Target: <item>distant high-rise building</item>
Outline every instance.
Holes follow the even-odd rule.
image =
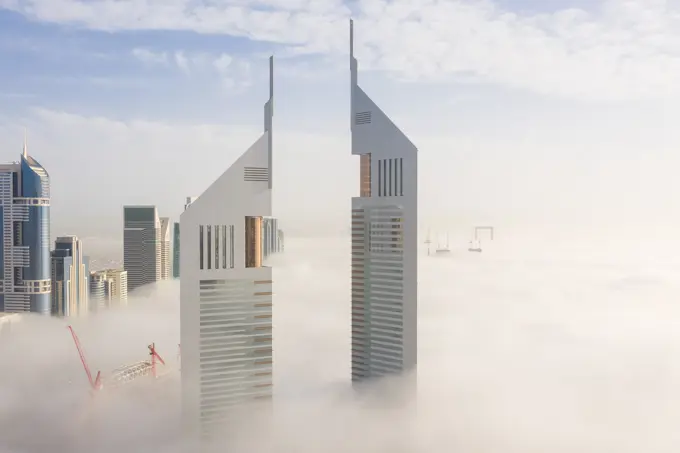
[[[272,269],[262,265],[262,218],[271,215],[272,191],[273,57],[270,61],[270,96],[265,105],[264,134],[222,174],[180,217],[181,251],[181,298],[180,319],[182,354],[182,417],[187,439],[204,439],[221,430],[229,418],[243,416],[236,408],[242,404],[265,400],[271,397],[273,360],[272,343]]]
[[[283,252],[284,250],[284,234],[283,230],[279,229],[277,233],[278,237],[278,252]]]
[[[360,155],[360,179],[359,196],[352,198],[352,275],[351,299],[352,309],[351,374],[353,382],[360,382],[366,379],[415,370],[417,360],[417,149],[409,140],[358,85],[358,65],[353,53],[353,24],[350,20],[351,124],[352,155]]]
[[[117,306],[123,306],[127,305],[128,293],[128,272],[122,269],[105,269],[90,273],[90,302],[93,306],[93,310],[96,311]]]
[[[263,250],[263,258],[266,258],[273,254],[281,251],[278,223],[278,219],[271,217],[263,218],[262,222]]]
[[[97,274],[97,272],[91,272],[89,278],[89,297],[90,309],[94,312],[100,311],[106,307],[105,301],[106,303],[105,292],[107,283],[105,275]]]
[[[128,290],[133,291],[141,286],[156,282],[161,279],[162,271],[161,223],[155,206],[124,206],[124,268],[128,273]]]
[[[0,189],[1,219],[2,227],[0,245],[0,311],[9,312],[34,312],[49,315],[51,311],[50,231],[50,183],[48,173],[34,158],[28,155],[25,141],[23,151],[19,162],[0,165]]]
[[[180,223],[176,221],[173,225],[173,278],[180,278]]]
[[[180,222],[174,223],[173,236],[173,278],[180,278]],[[197,197],[186,197],[186,201],[184,207],[184,211],[195,201]]]
[[[75,236],[63,236],[55,239],[55,248],[51,253],[52,283],[52,314],[58,316],[85,316],[89,310],[89,290],[88,286],[89,272],[89,258],[83,255],[82,241]]]
[[[166,280],[170,278],[171,272],[171,264],[170,247],[171,243],[170,228],[170,219],[166,217],[160,218],[161,232],[160,230],[161,240],[160,246],[161,248],[161,280]]]

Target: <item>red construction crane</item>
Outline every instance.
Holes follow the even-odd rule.
[[[158,378],[157,365],[157,361],[165,366],[165,362],[160,355],[156,352],[155,343],[148,345],[149,353],[151,357],[151,361],[142,361],[113,370],[106,379],[107,387],[114,387],[128,383],[139,377],[149,375]],[[96,377],[93,381],[91,373],[78,338],[73,329],[72,326],[68,326],[80,355],[81,361],[90,382],[91,387],[95,390],[100,390],[103,386],[103,378],[98,371]]]
[[[102,386],[101,376],[101,372],[99,370],[94,381],[83,351],[79,341],[79,339],[72,327],[73,326],[68,326],[73,338],[75,344],[79,353],[81,361],[87,376],[92,389],[96,391],[101,390]]]
[[[165,363],[163,359],[157,353],[155,349],[155,343],[150,344],[148,348],[150,352],[151,360],[152,376],[157,379],[156,360],[160,361],[164,366],[166,364]]]

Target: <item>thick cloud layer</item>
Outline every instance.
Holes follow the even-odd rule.
[[[455,249],[450,258],[421,257],[418,405],[388,407],[356,398],[349,390],[349,255],[346,241],[288,240],[285,254],[275,257],[275,419],[273,425],[256,426],[246,418],[221,451],[252,452],[417,452],[466,451],[497,453],[569,452],[676,453],[680,448],[680,437],[675,426],[680,416],[680,345],[679,267],[671,256],[656,255],[653,264],[632,253],[584,253],[528,243],[487,242],[481,255]],[[64,321],[26,318],[12,336],[0,339],[0,452],[178,451],[179,388],[176,358],[178,338],[178,284],[159,285],[153,297],[131,300],[130,307],[74,322],[92,369],[105,373],[122,364],[146,359],[146,345],[154,341],[171,374],[153,383],[150,379],[90,398],[86,378]]]

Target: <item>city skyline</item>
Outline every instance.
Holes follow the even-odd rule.
[[[679,347],[680,292],[678,178],[680,133],[673,123],[680,110],[680,0],[354,0],[285,1],[183,0],[0,0],[0,62],[0,116],[0,198],[0,389],[0,450],[92,452],[125,450],[265,452],[480,451],[515,453],[553,451],[677,452],[680,440],[674,433],[680,405],[674,404],[680,370],[671,351]],[[439,235],[446,238],[446,250],[429,254]],[[492,230],[483,246],[476,242],[478,229]],[[274,58],[276,62],[276,135],[274,131]]]
[[[282,55],[276,76],[284,90],[279,97],[277,149],[291,157],[277,161],[277,172],[284,182],[274,196],[275,216],[285,223],[289,236],[348,234],[344,213],[347,199],[353,195],[358,177],[354,161],[347,153],[346,45],[340,37],[350,16],[366,33],[355,53],[362,62],[362,86],[420,148],[419,169],[430,177],[419,182],[421,230],[468,229],[471,225],[494,224],[520,232],[547,227],[611,229],[620,225],[641,230],[664,223],[680,224],[680,210],[670,196],[680,188],[670,169],[680,166],[680,139],[670,122],[678,113],[675,67],[680,58],[673,49],[678,33],[672,22],[677,6],[656,4],[635,15],[634,2],[535,1],[436,2],[416,7],[399,2],[380,11],[354,4],[329,6],[324,20],[318,11],[305,13],[316,20],[296,20],[302,14],[281,3],[265,15],[288,11],[294,24],[274,20],[266,34],[259,22],[242,28],[232,23],[209,29],[200,1],[174,13],[151,3],[139,8],[140,19],[134,23],[103,13],[87,2],[75,11],[71,0],[64,2],[64,16],[55,13],[52,3],[32,0],[38,9],[21,0],[0,5],[0,38],[13,45],[0,46],[0,58],[17,63],[0,72],[0,148],[3,162],[13,159],[13,150],[21,150],[22,129],[28,128],[30,140],[60,188],[51,203],[65,215],[53,218],[54,236],[68,234],[118,241],[123,204],[155,204],[165,216],[178,219],[185,194],[199,193],[260,134],[248,119],[257,113],[257,86],[265,82],[266,54]],[[301,199],[324,210],[310,218]],[[162,175],[174,174],[181,167],[183,176],[169,185]],[[329,184],[322,168],[332,168],[338,183]],[[649,23],[658,25],[663,41],[657,45]],[[189,159],[186,150],[199,150],[205,160]],[[214,20],[225,21],[230,16],[218,7]],[[169,27],[161,32],[151,18],[158,18]],[[601,184],[600,173],[608,172],[608,184]],[[413,14],[398,15],[400,4]],[[244,21],[254,10],[244,5]],[[72,177],[75,168],[84,168],[77,179]],[[640,23],[640,27],[622,27],[622,23]],[[120,175],[125,173],[127,184],[118,184]]]

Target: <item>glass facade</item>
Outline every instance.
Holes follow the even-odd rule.
[[[45,169],[34,159],[24,152],[19,163],[0,165],[0,199],[2,203],[0,254],[3,263],[1,277],[2,285],[0,293],[0,310],[10,312],[30,311],[45,314],[51,314],[51,273],[50,250],[50,193],[49,176]]]

